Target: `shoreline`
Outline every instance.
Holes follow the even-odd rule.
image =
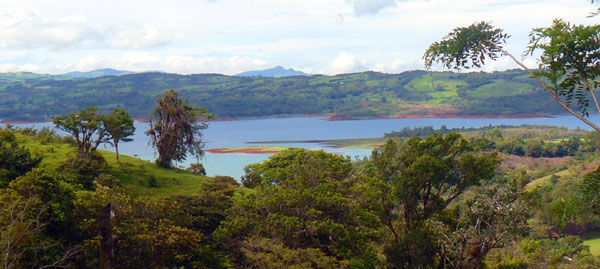
[[[248,148],[240,149],[231,149],[221,148],[218,148],[214,149],[208,149],[203,151],[213,154],[276,154],[280,152],[281,151],[275,150],[270,150],[252,149]]]
[[[516,118],[553,118],[557,115],[537,115],[533,114],[515,115],[469,115],[447,114],[434,114],[412,115],[377,116],[373,117],[358,118],[346,116],[335,116],[332,114],[305,114],[301,115],[259,117],[237,118],[233,118],[229,117],[210,120],[207,122],[234,121],[252,120],[271,119],[280,119],[302,117],[319,117],[327,121],[365,120],[382,119],[408,119],[431,118],[449,118],[478,119],[482,118],[483,119],[487,118],[491,119]],[[27,124],[50,123],[52,120],[33,120],[29,121],[13,120],[0,120],[0,124]],[[133,118],[134,122],[143,123],[148,123],[148,118]]]
[[[384,116],[380,116],[364,118],[356,118],[345,116],[332,116],[324,120],[332,121],[355,120],[361,120],[384,119],[408,119],[431,118],[442,118],[475,119],[483,119],[487,118],[492,119],[500,119],[523,118],[555,118],[555,116],[549,115],[537,115],[533,114],[517,115],[469,115],[447,114],[426,114],[422,115],[406,115]]]

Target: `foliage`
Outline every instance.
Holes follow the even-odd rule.
[[[269,249],[258,248],[250,252],[244,251],[244,246],[256,241],[273,240],[282,244],[286,249],[284,254],[293,250],[311,252],[313,248],[321,251],[314,253],[314,264],[322,263],[324,258],[320,253],[327,255],[329,260],[334,259],[341,263],[374,264],[378,263],[370,245],[379,235],[379,226],[376,216],[369,211],[358,206],[351,188],[353,180],[350,176],[351,168],[350,160],[339,156],[321,151],[311,151],[303,149],[289,149],[273,156],[264,162],[247,169],[246,179],[249,174],[253,175],[252,185],[254,189],[246,195],[235,200],[233,206],[226,219],[217,230],[218,237],[235,256],[235,261],[238,266],[248,265],[255,262],[256,257],[269,254],[261,252]]]
[[[93,153],[89,156],[83,156],[78,154],[68,159],[61,164],[59,169],[64,175],[67,181],[72,184],[80,186],[85,189],[92,189],[94,186],[93,182],[97,177],[106,172],[106,160],[98,153]]]
[[[211,235],[225,218],[226,216],[225,212],[231,207],[233,203],[232,198],[235,193],[235,188],[240,185],[233,178],[226,176],[217,176],[213,178],[207,179],[201,182],[201,187],[198,194],[191,196],[178,196],[174,198],[183,205],[186,212],[192,216],[194,229],[202,231],[206,235]]]
[[[202,163],[193,163],[185,170],[188,172],[193,174],[198,175],[206,176],[206,171]]]
[[[112,139],[112,144],[115,148],[116,158],[117,162],[119,162],[119,158],[118,147],[119,142],[129,142],[134,140],[128,137],[133,135],[135,131],[132,118],[125,110],[119,109],[114,109],[111,113],[105,116],[103,121],[104,127]]]
[[[445,135],[435,134],[424,139],[417,137],[413,137],[406,141],[390,139],[385,145],[373,151],[372,160],[376,168],[376,177],[390,184],[393,198],[402,209],[402,219],[405,223],[405,231],[408,232],[418,222],[429,219],[432,215],[444,209],[469,187],[479,185],[482,180],[490,179],[494,174],[498,160],[495,153],[487,154],[478,154],[469,142],[456,133]]]
[[[97,149],[100,144],[109,143],[116,147],[117,153],[117,162],[118,160],[118,145],[119,141],[128,142],[133,140],[126,138],[134,134],[135,128],[131,117],[126,111],[119,109],[115,109],[111,114],[107,115],[99,114],[96,107],[88,107],[77,112],[67,115],[54,117],[52,121],[58,129],[62,130],[70,134],[74,138],[79,150],[79,154],[83,156],[88,156]]]
[[[491,249],[501,248],[517,239],[526,232],[529,215],[528,208],[523,198],[522,187],[515,181],[507,183],[503,182],[474,190],[475,196],[466,201],[466,212],[462,212],[455,227],[449,227],[451,231],[447,231],[445,236],[441,237],[443,252],[444,262],[455,268],[465,267],[466,258],[470,255],[484,257]],[[476,242],[474,253],[469,253],[469,241]]]
[[[424,114],[494,115],[522,115],[562,113],[560,106],[556,105],[525,72],[516,69],[492,73],[481,73],[477,72],[462,74],[442,72],[409,71],[398,74],[389,74],[370,72],[332,76],[290,77],[276,78],[227,76],[215,74],[182,75],[162,73],[145,73],[80,80],[44,80],[29,82],[0,83],[0,118],[14,120],[46,120],[52,116],[70,114],[88,106],[97,106],[100,113],[108,114],[115,108],[126,109],[133,117],[144,118],[153,113],[155,99],[161,96],[166,89],[174,88],[179,89],[180,97],[189,98],[191,104],[201,104],[209,111],[222,118],[256,117],[313,114],[330,114],[335,112],[336,116],[362,118],[367,117]],[[47,88],[40,92],[39,87]]]
[[[97,108],[93,107],[88,107],[78,112],[68,115],[58,116],[53,118],[53,122],[57,128],[72,135],[76,142],[79,150],[79,154],[85,156],[96,150],[99,145],[108,141],[107,133],[103,125],[103,116],[97,112]]]
[[[600,214],[600,167],[591,172],[586,175],[585,176],[579,188],[588,210],[595,215]]]
[[[581,25],[573,25],[562,20],[556,19],[551,27],[534,28],[531,33],[531,41],[526,53],[533,55],[536,51],[541,50],[539,71],[534,72],[535,76],[546,79],[550,83],[547,87],[559,96],[563,96],[569,105],[574,98],[583,115],[588,115],[587,109],[589,102],[589,93],[595,98],[593,91],[599,86],[600,70],[600,25],[585,26]]]
[[[72,208],[74,195],[72,190],[41,169],[36,169],[11,182],[9,188],[0,189],[0,201],[3,205],[0,210],[0,243],[3,253],[1,260],[4,268],[38,267],[42,268],[63,266],[78,250],[78,246],[70,246],[69,242],[73,227]]]
[[[423,57],[425,61],[425,66],[428,70],[434,62],[440,62],[447,68],[453,68],[459,71],[461,68],[480,67],[485,63],[485,57],[495,60],[502,54],[501,45],[504,44],[509,36],[500,29],[494,28],[490,23],[484,22],[478,22],[466,27],[458,27],[448,34],[442,41],[434,42],[426,51]]]
[[[392,242],[386,245],[384,251],[388,268],[433,268],[437,266],[439,262],[437,258],[441,252],[441,248],[437,241],[437,236],[430,226],[423,223],[423,225],[412,229],[405,234],[397,241]]]
[[[48,225],[45,232],[55,238],[63,238],[72,231],[75,220],[73,218],[73,203],[75,196],[72,186],[64,183],[59,176],[52,173],[41,168],[36,168],[25,175],[10,183],[9,188],[15,191],[26,199],[39,199],[45,208],[43,213],[37,215],[39,221]]]
[[[246,259],[247,266],[255,268],[270,268],[274,269],[283,268],[345,268],[349,265],[344,262],[340,262],[333,257],[329,257],[318,248],[302,248],[290,249],[278,240],[261,238],[249,239],[244,242],[241,250]]]
[[[599,25],[587,26],[580,25],[574,26],[561,20],[555,20],[552,27],[532,29],[531,38],[526,54],[532,54],[541,49],[541,55],[538,60],[540,69],[534,72],[501,47],[508,37],[502,29],[494,28],[491,24],[483,22],[475,23],[468,27],[456,28],[441,41],[433,43],[424,54],[425,66],[429,69],[434,62],[441,62],[445,67],[459,70],[463,67],[473,66],[478,68],[482,65],[486,55],[493,60],[497,59],[502,54],[509,56],[512,60],[534,77],[547,94],[568,112],[594,129],[600,132],[600,127],[590,121],[586,118],[590,94],[599,112],[600,112],[600,104],[594,92],[598,85],[597,79],[600,74],[598,64],[600,57],[598,50],[600,46],[600,40],[597,35],[600,30]],[[576,99],[579,112],[571,107],[572,99]],[[545,80],[551,83],[547,86]]]
[[[38,166],[41,161],[41,158],[32,156],[30,151],[16,143],[14,131],[8,128],[4,129],[0,129],[1,135],[7,139],[0,140],[0,187],[6,187],[9,182],[25,174],[29,171]]]
[[[201,130],[207,128],[207,124],[199,121],[212,118],[211,114],[207,113],[206,109],[190,105],[188,99],[182,100],[178,98],[178,94],[176,90],[171,90],[164,93],[162,97],[157,100],[158,105],[155,110],[153,115],[157,117],[157,121],[154,125],[150,118],[150,129],[145,133],[151,137],[151,144],[158,152],[159,156],[156,161],[159,166],[168,168],[173,166],[172,161],[184,161],[189,153],[199,159],[203,154],[202,148],[204,145]]]
[[[489,268],[597,268],[600,264],[598,258],[590,254],[588,247],[584,246],[582,240],[575,236],[568,236],[554,240],[555,239],[544,239],[538,240],[530,238],[526,238],[517,244],[513,244],[503,249],[497,249],[490,252],[485,261]]]
[[[77,218],[81,220],[78,228],[85,238],[84,243],[86,251],[80,255],[77,262],[80,266],[93,267],[97,264],[98,242],[97,212],[103,207],[110,202],[115,205],[115,215],[112,220],[113,232],[118,238],[117,258],[116,267],[136,268],[207,267],[217,267],[219,263],[203,246],[203,233],[191,229],[192,220],[189,215],[184,212],[180,204],[170,199],[131,195],[118,188],[111,189],[98,185],[95,192],[81,192],[74,207]]]

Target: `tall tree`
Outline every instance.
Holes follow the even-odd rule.
[[[232,250],[232,261],[238,267],[277,268],[344,268],[351,264],[356,268],[375,268],[378,262],[372,243],[377,240],[381,230],[376,217],[371,211],[358,206],[356,195],[352,188],[355,180],[352,176],[352,165],[350,159],[326,152],[292,148],[279,153],[260,164],[247,166],[244,184],[252,187],[253,191],[235,200],[227,218],[216,231],[216,239]],[[274,262],[269,265],[264,263],[268,261]]]
[[[498,161],[495,153],[485,154],[479,152],[459,134],[453,133],[447,135],[435,134],[426,138],[413,137],[406,141],[390,139],[381,147],[373,151],[371,159],[372,167],[364,171],[373,178],[369,183],[372,187],[363,191],[368,197],[366,205],[377,210],[380,221],[390,232],[390,239],[384,247],[387,263],[394,268],[431,268],[440,262],[438,258],[441,252],[437,231],[431,225],[432,220],[444,212],[452,202],[468,189],[481,183],[481,181],[489,179],[494,175]]]
[[[87,107],[78,112],[69,115],[65,115],[54,117],[52,121],[58,129],[62,130],[72,135],[78,146],[79,154],[83,156],[89,156],[92,152],[96,150],[99,145],[111,140],[108,133],[103,126],[103,115],[97,112],[97,107]]]
[[[129,142],[134,140],[130,138],[128,138],[134,134],[135,130],[132,117],[124,110],[120,109],[114,109],[111,114],[106,115],[104,118],[104,125],[106,132],[110,135],[112,139],[112,143],[115,148],[116,158],[117,162],[119,162],[119,155],[118,146],[119,142]]]
[[[443,40],[433,43],[426,51],[423,57],[426,67],[430,68],[435,62],[441,63],[444,67],[459,70],[463,68],[480,67],[485,63],[486,57],[495,60],[503,55],[507,55],[522,68],[531,74],[548,94],[567,111],[594,129],[600,132],[600,127],[588,119],[587,107],[590,102],[590,96],[600,113],[600,104],[594,91],[600,86],[600,25],[573,25],[562,20],[556,19],[551,27],[534,28],[530,35],[531,39],[526,54],[532,55],[537,51],[542,52],[538,59],[539,65],[538,70],[532,70],[507,51],[503,47],[509,37],[502,29],[497,28],[486,22],[478,22],[466,27],[458,27],[448,34]],[[572,100],[576,100],[577,108],[572,106]]]
[[[181,161],[186,159],[189,153],[197,158],[202,157],[204,143],[202,139],[202,130],[207,128],[207,124],[202,121],[214,117],[204,109],[197,106],[190,105],[188,99],[182,100],[178,98],[178,92],[175,90],[168,90],[157,101],[158,105],[154,112],[154,116],[158,119],[154,123],[150,117],[150,129],[145,133],[151,137],[151,144],[158,152],[159,156],[155,163],[162,167],[172,167],[174,161]]]
[[[405,223],[406,233],[419,221],[428,219],[434,214],[444,209],[469,187],[479,185],[481,180],[489,179],[493,176],[499,161],[495,153],[487,154],[481,154],[476,151],[471,144],[455,132],[447,135],[435,134],[424,139],[415,136],[405,142],[400,140],[396,141],[391,139],[384,145],[373,152],[372,160],[377,170],[377,177],[390,183],[393,197],[402,208],[402,217]]]

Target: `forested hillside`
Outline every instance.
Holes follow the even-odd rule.
[[[257,77],[241,77],[212,74],[183,75],[163,73],[143,73],[85,79],[73,79],[63,76],[41,75],[29,73],[10,73],[0,74],[0,120],[46,120],[53,116],[71,113],[87,106],[98,106],[101,112],[107,112],[115,108],[124,108],[134,117],[147,117],[154,106],[155,98],[168,89],[177,89],[182,97],[187,97],[192,104],[204,107],[219,118],[255,117],[334,113],[338,116],[354,118],[405,115],[510,115],[563,113],[560,107],[523,71],[512,70],[492,73],[464,73],[413,71],[396,74],[369,72],[328,76],[318,75],[275,78]]]

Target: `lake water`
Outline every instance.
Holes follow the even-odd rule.
[[[431,126],[439,129],[443,124],[449,128],[474,127],[479,127],[491,125],[515,125],[530,124],[560,126],[572,129],[578,128],[591,129],[576,118],[568,115],[560,115],[555,117],[545,118],[505,118],[501,119],[473,118],[430,118],[408,119],[381,119],[338,121],[328,121],[318,117],[277,118],[210,122],[208,128],[204,132],[204,138],[207,149],[216,148],[242,147],[248,146],[247,142],[281,140],[310,140],[381,137],[384,133],[408,127],[418,127]],[[243,168],[248,164],[261,162],[267,159],[271,154],[212,154],[208,153],[199,161],[203,163],[209,176],[220,175],[228,175],[238,179],[243,175]],[[120,154],[134,155],[147,160],[155,160],[153,149],[148,145],[148,138],[144,133],[149,125],[145,123],[135,123],[136,131],[133,142],[120,144]],[[293,146],[314,149],[320,149],[345,155],[362,157],[370,155],[371,149],[355,149],[349,150],[328,148],[322,145],[314,143],[302,143],[300,144],[277,144],[283,146]],[[34,124],[15,124],[19,127],[30,127],[41,128],[45,126],[54,126],[50,123],[38,123]],[[197,162],[193,157],[177,166],[186,167],[193,162]],[[589,117],[593,122],[600,122],[600,117],[596,114]],[[108,144],[106,149],[113,150]]]

